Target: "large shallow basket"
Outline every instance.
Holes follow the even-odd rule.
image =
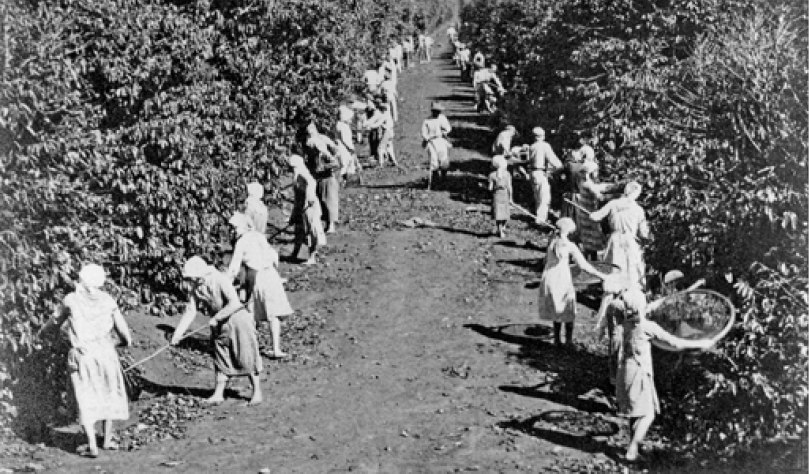
[[[573,282],[576,288],[581,289],[593,285],[602,283],[600,279],[583,271],[577,264],[570,265]],[[589,263],[603,274],[612,275],[618,273],[620,269],[617,265],[602,261],[594,261]]]
[[[671,334],[684,339],[697,340],[710,340],[717,342],[729,332],[735,320],[736,310],[728,298],[714,291],[702,289],[697,289],[679,293],[677,293],[666,298],[660,306],[647,314],[647,319],[655,322]],[[652,340],[653,344],[662,349],[670,351],[679,351],[665,342],[657,340]]]

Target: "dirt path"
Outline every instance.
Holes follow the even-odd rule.
[[[558,431],[538,417],[555,410],[607,411],[605,403],[584,397],[604,381],[603,361],[583,350],[557,350],[546,343],[523,338],[512,344],[497,328],[519,332],[535,320],[535,292],[530,283],[539,279],[540,250],[548,236],[531,228],[527,220],[514,220],[507,240],[492,238],[486,191],[478,186],[489,168],[489,158],[479,152],[491,143],[491,131],[472,109],[470,86],[461,83],[450,61],[447,40],[438,34],[439,59],[408,69],[400,78],[401,101],[396,147],[406,174],[389,169],[367,171],[365,187],[349,187],[342,193],[342,225],[337,236],[331,237],[321,265],[311,268],[285,263],[281,273],[289,278],[289,296],[298,313],[285,323],[285,335],[294,358],[286,362],[268,361],[265,382],[266,403],[249,409],[241,398],[229,398],[225,404],[204,411],[200,420],[188,424],[185,438],[151,442],[133,452],[103,453],[99,459],[87,460],[61,452],[42,455],[42,462],[62,472],[254,472],[270,467],[273,473],[378,472],[537,472],[611,463],[605,440]],[[429,193],[424,191],[425,158],[418,132],[432,100],[441,99],[454,129],[453,170],[448,180]],[[204,395],[214,382],[201,342],[197,350],[171,351],[147,365],[147,377],[170,393]],[[136,315],[132,323],[143,342],[133,355],[146,354],[163,343],[157,325],[177,323]],[[414,217],[428,218],[438,225],[434,228],[406,228],[397,222]],[[592,315],[584,314],[579,325],[582,336],[592,328]],[[139,403],[141,410],[165,394]],[[281,254],[289,253],[290,244],[281,243]],[[245,391],[246,382],[238,382],[235,389]]]

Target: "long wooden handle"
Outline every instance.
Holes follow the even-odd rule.
[[[125,373],[142,364],[150,360],[166,350],[173,345],[171,343],[162,347],[150,355],[145,358],[140,360],[126,368],[123,372]],[[188,337],[201,331],[210,326],[206,324],[199,327],[192,331],[185,334],[180,340],[184,339]]]
[[[511,206],[524,214],[528,215],[536,220],[537,218],[538,217],[526,209],[514,203],[511,203]],[[545,222],[541,222],[540,224],[553,229],[556,229],[557,227],[549,223]]]
[[[584,212],[589,216],[592,212],[590,211],[578,204],[564,197],[564,201],[572,205],[578,209]]]

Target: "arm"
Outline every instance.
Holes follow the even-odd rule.
[[[223,295],[228,303],[211,318],[210,325],[213,326],[222,323],[226,321],[243,306],[233,285],[230,280],[223,281],[222,289]]]
[[[599,200],[603,200],[604,198],[602,191],[602,186],[595,183],[588,181],[586,181],[580,185],[580,189],[589,191],[592,194]]]
[[[655,322],[646,320],[644,323],[650,335],[654,338],[662,341],[677,349],[693,349],[702,350],[710,348],[714,344],[714,340],[690,340],[677,337],[666,332]]]
[[[609,277],[602,273],[593,267],[584,257],[581,252],[576,245],[571,243],[571,254],[576,262],[582,270],[603,280],[607,279]]]
[[[441,130],[444,136],[448,136],[452,129],[452,128],[446,116],[442,115],[441,116]]]
[[[113,313],[113,317],[114,327],[117,333],[125,346],[130,346],[132,343],[132,337],[128,326],[120,310],[116,307]]]
[[[509,200],[510,203],[514,203],[513,196],[513,190],[511,176],[510,174],[507,174],[507,181],[506,179],[507,185],[507,189]]]
[[[423,123],[421,130],[421,133],[423,140],[428,141],[432,139],[433,138],[430,134],[428,122],[426,119]]]
[[[563,168],[563,165],[561,161],[557,156],[549,144],[548,144],[546,148],[547,149],[546,158],[554,168]]]
[[[171,340],[171,345],[177,345],[182,340],[185,333],[195,319],[197,312],[196,308],[197,306],[196,298],[192,295],[186,304],[184,313],[180,321],[175,329],[174,334]]]
[[[591,220],[596,221],[600,221],[610,214],[612,209],[614,200],[609,202],[599,210],[591,213],[589,216]]]
[[[648,304],[646,310],[647,314],[659,308],[668,297],[659,298]],[[688,292],[703,286],[707,282],[703,279],[699,279],[693,284],[684,290],[677,293],[683,293]]]
[[[377,112],[369,118],[364,121],[363,127],[366,129],[372,129],[377,128],[381,126],[384,119],[384,116],[380,113]]]
[[[235,279],[239,273],[243,260],[245,251],[244,246],[245,246],[244,242],[241,237],[237,242],[234,248],[231,260],[227,269],[226,273],[231,279]]]
[[[638,229],[638,234],[640,237],[645,239],[649,237],[650,233],[650,228],[649,230],[648,222],[645,217],[646,216],[643,216],[639,226]]]

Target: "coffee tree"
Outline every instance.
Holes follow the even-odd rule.
[[[802,433],[806,426],[809,295],[807,291],[807,69],[806,9],[791,2],[716,0],[636,1],[572,0],[553,2],[479,0],[465,7],[463,35],[501,67],[509,94],[502,108],[523,130],[540,124],[550,131],[549,140],[555,147],[572,147],[580,131],[591,131],[598,138],[597,153],[603,176],[610,181],[634,179],[644,185],[643,203],[653,227],[653,238],[646,246],[646,257],[652,273],[685,268],[692,277],[706,277],[712,287],[732,296],[740,311],[739,322],[717,355],[700,357],[698,367],[676,369],[661,353],[657,376],[664,390],[663,426],[680,439],[700,446],[732,448],[757,441]]]
[[[450,9],[437,0],[407,2],[358,0],[353,2],[308,0],[246,2],[238,0],[184,2],[129,0],[10,0],[0,5],[3,25],[0,97],[0,164],[2,171],[0,249],[2,313],[0,334],[0,417],[5,427],[16,413],[21,426],[41,426],[30,417],[48,418],[58,404],[64,374],[56,338],[49,338],[44,348],[33,336],[73,284],[78,269],[86,262],[102,263],[110,274],[110,288],[124,306],[163,314],[175,312],[174,298],[179,294],[181,262],[196,254],[212,260],[228,237],[225,222],[245,197],[245,183],[256,179],[264,183],[270,198],[280,203],[278,181],[297,130],[311,118],[327,131],[334,125],[337,106],[359,90],[361,71],[379,62],[393,38],[415,31],[417,17],[427,29],[446,19]]]

